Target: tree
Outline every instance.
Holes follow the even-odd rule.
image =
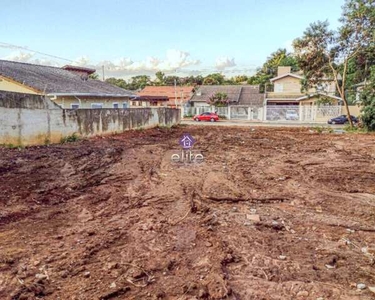
[[[157,80],[156,84],[159,85],[165,85],[165,74],[163,72],[159,71],[155,74]]]
[[[362,113],[361,118],[363,125],[367,130],[375,131],[375,65],[371,67],[369,80],[365,84],[362,91],[360,93],[360,104],[363,105]]]
[[[127,84],[127,88],[130,90],[139,90],[144,88],[145,86],[150,85],[151,85],[152,82],[149,76],[145,75],[139,75],[131,78],[129,83]]]
[[[249,80],[248,76],[244,75],[239,75],[237,76],[236,76],[233,78],[234,82],[238,83],[236,84],[241,84],[243,82],[247,82],[248,78]]]
[[[256,74],[248,79],[248,84],[259,85],[261,92],[265,92],[265,86],[270,86],[270,79],[277,76],[277,70],[279,66],[290,66],[293,73],[294,72],[299,70],[298,62],[292,53],[290,53],[285,49],[280,48],[269,56],[266,61],[261,68],[258,68]]]
[[[229,104],[229,99],[226,93],[218,92],[216,93],[210,97],[207,101],[208,104],[213,105],[217,107],[221,107],[226,106]]]
[[[374,0],[347,0],[344,5],[341,20],[341,27],[334,31],[330,30],[328,21],[323,22],[319,21],[311,24],[305,31],[303,36],[295,40],[293,45],[297,55],[298,62],[306,78],[306,84],[305,88],[314,87],[325,78],[333,78],[338,93],[343,100],[350,125],[353,126],[350,114],[347,97],[347,83],[349,71],[349,62],[358,56],[362,51],[366,51],[374,41],[375,15],[375,11]]]
[[[95,80],[99,80],[99,76],[96,72],[94,73],[89,75],[89,78]]]
[[[117,86],[121,88],[127,89],[128,88],[127,85],[126,81],[124,79],[120,79],[112,77],[110,78],[108,78],[104,81],[106,82],[113,85]]]
[[[208,74],[204,79],[203,82],[204,85],[220,85],[224,84],[225,80],[224,76],[222,74],[218,73]]]

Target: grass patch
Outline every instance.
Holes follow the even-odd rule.
[[[315,127],[311,127],[310,130],[312,130],[319,134],[326,133],[333,133],[334,131],[331,127],[317,126],[313,126]]]
[[[25,147],[21,145],[15,145],[11,143],[7,144],[0,144],[0,147],[2,147],[10,149],[24,149]]]
[[[344,128],[345,131],[353,133],[369,133],[369,131],[367,129],[356,126],[351,127],[350,125],[346,125]]]
[[[64,137],[62,137],[60,141],[61,144],[70,143],[75,142],[80,140],[80,138],[76,133],[72,133],[74,134]]]

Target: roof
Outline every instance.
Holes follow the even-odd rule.
[[[296,99],[294,100],[299,101],[306,100],[308,99],[315,96],[323,96],[335,99],[341,101],[342,101],[342,98],[332,95],[321,93],[313,93],[315,94],[306,95]]]
[[[154,96],[148,95],[144,95],[142,96],[137,96],[136,100],[141,101],[167,101],[170,99],[166,96]]]
[[[276,81],[285,77],[289,77],[287,76],[293,77],[299,79],[303,79],[303,77],[297,74],[291,73],[285,73],[287,74],[283,74],[279,76],[275,77],[269,80],[272,82]]]
[[[16,62],[4,60],[0,60],[0,76],[10,79],[47,95],[67,95],[65,96],[73,95],[105,97],[132,97],[136,95],[131,92],[102,81],[89,79],[83,81],[82,77],[75,73],[56,67],[47,66]]]
[[[198,88],[193,96],[190,101],[193,102],[207,102],[211,96],[219,92],[227,94],[230,104],[248,105],[261,106],[263,103],[264,95],[259,92],[259,85],[203,85]]]
[[[191,94],[194,90],[194,86],[176,86],[176,88],[173,86],[147,86],[139,92],[138,91],[138,95],[143,96],[145,95],[150,96],[166,96],[171,99],[175,99],[175,97],[180,98],[182,94],[184,98],[188,98],[190,99]]]
[[[172,105],[172,106],[176,105],[175,101],[176,97],[178,99],[178,103],[183,102],[187,102],[191,97],[194,91],[194,87],[192,86],[147,86],[139,92],[138,93],[139,96],[167,96],[169,99],[167,105]]]

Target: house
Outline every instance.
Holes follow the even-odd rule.
[[[192,96],[194,91],[194,87],[190,86],[147,86],[137,94],[142,97],[145,96],[152,97],[161,96],[168,97],[168,101],[165,106],[172,107],[178,107],[187,103]]]
[[[207,102],[209,98],[217,93],[225,93],[227,96],[229,101],[229,105],[242,105],[247,106],[260,107],[263,105],[264,95],[259,92],[259,86],[255,85],[202,85],[196,90],[194,94],[190,100],[191,105],[195,107],[210,106]]]
[[[274,86],[274,92],[265,92],[265,105],[270,106],[280,105],[285,106],[314,105],[318,99],[324,97],[329,98],[331,103],[336,105],[342,101],[342,99],[335,96],[336,92],[336,88],[334,83],[332,80],[326,79],[322,80],[318,87],[310,89],[307,93],[302,93],[301,88],[302,88],[301,81],[303,78],[301,74],[297,73],[291,73],[291,66],[282,66],[278,68],[278,72],[276,77],[269,79]]]
[[[126,108],[130,106],[130,100],[137,97],[134,93],[98,80],[89,79],[89,76],[96,71],[93,69],[67,65],[62,68],[9,61],[5,60],[0,60],[0,90],[5,91],[25,93],[41,95],[45,95],[61,107],[70,109],[111,108]]]
[[[169,99],[167,96],[153,96],[146,95],[142,96],[138,96],[130,102],[132,108],[133,107],[146,107],[157,106],[155,107],[167,106]]]

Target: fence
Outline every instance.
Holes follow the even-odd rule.
[[[324,106],[296,105],[268,105],[266,108],[266,121],[285,121],[316,122],[325,122],[330,118],[335,117],[342,114],[342,106]]]
[[[299,107],[298,105],[268,105],[266,108],[266,120],[271,121],[298,121],[300,120],[300,116]]]
[[[82,136],[90,136],[114,133],[142,127],[144,128],[153,127],[159,125],[173,125],[179,123],[180,119],[180,110],[176,109],[160,107],[155,108],[107,109],[89,109],[67,110],[62,109],[46,97],[35,95],[12,93],[0,93],[0,144],[27,145],[34,145],[59,142],[61,138],[76,133]]]
[[[220,117],[224,117],[228,119],[249,120],[262,120],[263,107],[239,106],[220,107],[208,106],[204,106],[200,107],[188,107],[183,108],[183,117],[190,117],[206,112],[216,112]]]

